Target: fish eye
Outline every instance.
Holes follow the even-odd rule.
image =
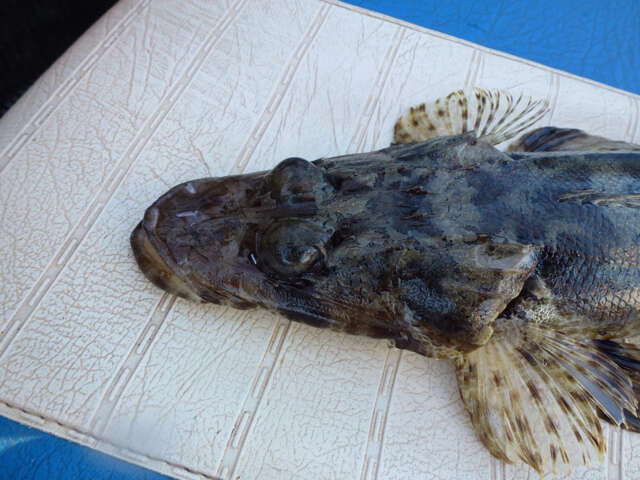
[[[284,201],[289,200],[295,202],[318,200],[323,197],[326,192],[332,188],[330,184],[325,180],[323,170],[319,167],[308,161],[301,158],[293,157],[284,160],[277,165],[269,175],[269,182],[272,194],[277,200]]]
[[[263,265],[275,273],[283,275],[295,275],[304,273],[310,270],[324,255],[325,246],[331,234],[331,230],[311,222],[297,219],[287,219],[278,221],[269,226],[260,239],[258,253],[258,265]]]

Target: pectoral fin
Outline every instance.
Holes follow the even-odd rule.
[[[522,460],[540,473],[551,468],[554,472],[570,470],[572,465],[589,464],[594,457],[602,459],[606,447],[598,417],[628,429],[638,430],[638,398],[640,374],[640,351],[632,345],[608,341],[583,340],[531,323],[519,326],[513,325],[498,330],[492,340],[483,347],[461,357],[456,364],[457,379],[462,399],[471,417],[473,426],[482,441],[494,456],[508,463]]]

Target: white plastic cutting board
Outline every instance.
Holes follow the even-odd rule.
[[[129,234],[151,202],[176,183],[204,176],[218,176],[269,168],[287,156],[314,158],[382,148],[390,143],[394,120],[410,106],[470,85],[521,91],[551,101],[551,113],[540,123],[583,128],[612,138],[640,142],[639,97],[346,5],[321,0],[123,0],[94,25],[27,93],[0,122],[0,414],[179,478],[302,479],[538,479],[529,468],[504,466],[492,458],[476,438],[459,398],[451,364],[388,348],[387,343],[292,324],[275,315],[191,304],[162,294],[139,274],[128,245]],[[640,436],[608,429],[610,454],[603,464],[574,472],[574,479],[640,478]]]

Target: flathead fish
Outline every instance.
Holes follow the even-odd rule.
[[[547,127],[526,131],[548,111],[546,103],[503,92],[478,90],[455,92],[434,102],[417,106],[396,122],[393,145],[380,151],[310,161],[289,157],[270,171],[190,181],[170,190],[149,207],[130,238],[140,270],[157,286],[184,298],[241,308],[264,308],[312,326],[390,340],[396,347],[427,356],[453,359],[462,400],[480,439],[493,455],[507,462],[524,461],[538,471],[564,469],[573,464],[588,463],[606,450],[600,419],[639,432],[640,350],[632,338],[640,334],[640,146],[599,137],[574,129]],[[519,136],[505,151],[495,148]]]

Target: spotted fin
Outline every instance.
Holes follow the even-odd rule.
[[[640,399],[640,349],[637,345],[624,341],[600,340],[594,340],[593,342],[602,353],[610,358],[631,379],[636,398]],[[635,410],[624,410],[624,422],[620,425],[625,429],[640,433],[640,403]],[[609,417],[603,416],[605,420],[609,421]]]
[[[548,103],[544,101],[537,101],[522,95],[515,97],[504,91],[475,88],[469,91],[458,90],[429,104],[424,103],[410,109],[409,113],[397,119],[394,130],[394,143],[404,143],[419,142],[442,136],[457,135],[471,131],[475,132],[477,139],[495,146],[516,136],[539,120],[548,110]]]
[[[598,416],[613,424],[637,431],[640,425],[638,418],[638,394],[640,390],[640,351],[634,346],[608,341],[582,340],[530,323],[498,331],[492,340],[483,347],[461,357],[456,362],[457,379],[462,399],[471,417],[473,426],[481,440],[493,455],[509,464],[521,459],[540,473],[547,471],[568,473],[573,466],[590,463],[595,458],[602,460],[606,446]]]
[[[575,129],[552,127],[542,127],[526,133],[510,145],[507,150],[511,152],[537,152],[560,151],[640,151],[640,146],[626,142],[611,140],[600,136],[590,135],[579,129]]]

